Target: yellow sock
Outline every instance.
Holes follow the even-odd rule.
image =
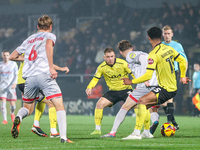
[[[144,129],[149,130],[150,128],[150,113],[149,109],[146,109],[146,116],[144,122]]]
[[[95,109],[95,116],[94,114],[95,118],[95,125],[97,125],[101,126],[101,122],[103,117],[103,109]]]
[[[137,108],[139,109],[137,109],[136,118],[136,122],[135,129],[140,130],[141,132],[144,122],[144,121],[146,114],[146,105],[142,104],[139,104]]]
[[[39,121],[44,111],[45,107],[46,104],[42,102],[38,102],[36,105],[35,109],[35,113],[34,120],[35,120]]]
[[[50,109],[49,107],[49,116],[50,124],[50,128],[56,128],[57,126],[57,115],[55,107],[51,107]]]

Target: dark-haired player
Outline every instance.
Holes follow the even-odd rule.
[[[180,67],[181,74],[180,75],[180,82],[184,84],[187,84],[189,80],[190,81],[186,75],[186,61],[184,57],[182,56],[175,50],[171,47],[163,44],[161,42],[162,35],[162,31],[160,28],[156,27],[152,27],[147,31],[149,39],[150,42],[153,48],[153,49],[150,53],[149,52],[147,69],[145,74],[138,78],[131,80],[127,78],[123,78],[125,86],[126,85],[128,85],[140,83],[144,82],[152,78],[152,76],[155,69],[158,82],[158,87],[154,88],[152,91],[145,95],[141,97],[138,101],[138,112],[135,117],[138,117],[138,121],[136,123],[136,127],[141,131],[144,122],[146,109],[150,108],[150,107],[158,104],[162,104],[176,95],[177,89],[176,79],[174,67],[174,62],[175,60],[179,63]],[[134,132],[129,136],[133,137],[130,139],[137,139],[141,136],[140,133],[136,133]]]

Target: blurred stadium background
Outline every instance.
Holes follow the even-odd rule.
[[[112,46],[116,51],[117,57],[121,57],[116,48],[117,43],[122,39],[126,39],[132,42],[134,49],[148,52],[152,49],[146,34],[147,29],[153,26],[157,26],[162,27],[167,24],[173,27],[174,33],[173,39],[181,43],[188,57],[189,67],[187,74],[191,78],[193,71],[193,64],[200,61],[200,1],[198,0],[136,0],[0,0],[0,51],[7,50],[11,52],[18,46],[31,34],[37,31],[37,19],[44,14],[49,15],[53,20],[53,32],[57,37],[54,54],[54,64],[61,66],[68,66],[70,69],[70,73],[66,75],[60,72],[57,80],[63,93],[65,106],[68,114],[93,115],[95,104],[98,99],[88,99],[85,93],[85,90],[94,73],[96,68],[103,60],[103,51],[105,47]],[[175,114],[182,115],[191,115],[192,101],[189,95],[189,91],[191,84],[180,87],[177,95],[175,98]],[[121,105],[121,102],[111,109],[106,109],[104,114],[111,115],[115,115]],[[108,90],[103,79],[100,83],[104,92]],[[21,98],[19,90],[16,91],[19,99]],[[18,101],[20,108],[21,106],[21,100]],[[48,112],[46,108],[46,113]]]

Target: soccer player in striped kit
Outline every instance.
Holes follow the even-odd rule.
[[[48,15],[44,15],[38,19],[38,32],[34,34],[29,37],[18,47],[16,49],[11,55],[10,59],[18,59],[19,61],[23,61],[23,57],[21,54],[25,53],[24,58],[23,77],[26,81],[25,80],[25,85],[23,98],[24,106],[19,110],[17,115],[14,121],[11,131],[13,138],[18,138],[19,130],[22,119],[29,115],[33,112],[34,108],[35,99],[39,98],[39,91],[42,90],[47,100],[51,100],[55,107],[57,112],[57,120],[59,128],[61,143],[66,143],[64,142],[74,143],[68,139],[66,135],[67,129],[66,116],[66,112],[63,104],[63,100],[61,91],[55,79],[57,78],[57,73],[54,67],[53,62],[53,47],[56,41],[56,37],[52,32],[51,34],[53,21],[51,19]]]
[[[14,112],[16,108],[16,106],[15,102],[17,99],[16,93],[17,77],[18,68],[17,63],[9,60],[10,56],[10,52],[8,51],[3,51],[2,54],[3,61],[1,62],[0,63],[0,94],[1,106],[1,110],[3,118],[3,120],[2,124],[8,124],[7,120],[7,116],[6,101],[9,101],[10,103],[10,107],[11,119],[13,123],[15,117]]]

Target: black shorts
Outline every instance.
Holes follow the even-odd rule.
[[[17,84],[17,86],[22,93],[24,93],[24,89],[25,85],[24,83],[22,84]]]
[[[169,92],[163,88],[159,86],[155,88],[152,90],[153,94],[154,92],[157,98],[157,101],[158,105],[165,103],[166,101],[172,98],[176,95],[177,91],[171,92]]]
[[[37,101],[40,102],[44,100],[45,96],[42,90],[40,90],[39,93],[39,99],[35,101]],[[24,91],[25,83],[21,83],[23,84],[17,84],[17,86],[22,93],[24,93]]]
[[[124,101],[125,103],[126,99],[130,93],[131,92],[134,90],[130,89],[125,89],[127,90],[115,91],[109,91],[105,93],[102,97],[103,97],[107,99],[113,103],[112,105],[114,105],[118,102],[120,101]]]

